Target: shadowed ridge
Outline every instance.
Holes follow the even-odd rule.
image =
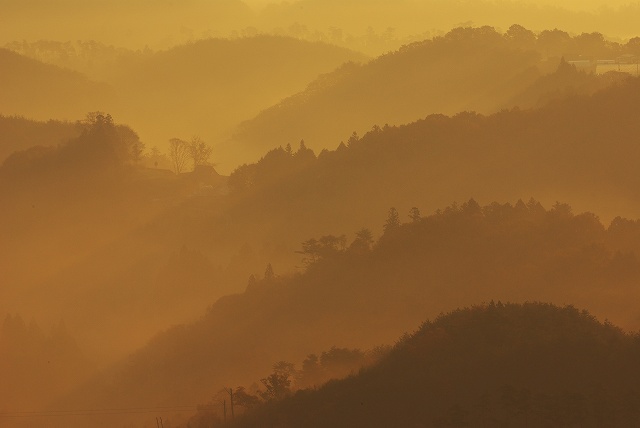
[[[637,336],[626,334],[611,324],[598,322],[592,315],[571,306],[562,307],[541,303],[505,304],[493,303],[457,310],[425,323],[416,333],[403,337],[386,359],[377,365],[345,380],[332,382],[315,391],[301,391],[292,397],[245,415],[233,427],[295,427],[365,426],[370,427],[408,426],[441,427],[490,426],[595,426],[602,420],[615,427],[636,426],[640,420],[635,409],[640,402],[636,387],[640,376],[640,342]]]

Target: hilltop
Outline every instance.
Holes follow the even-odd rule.
[[[504,34],[491,27],[469,28],[455,28],[445,35],[406,45],[396,51],[385,54],[363,65],[348,64],[315,80],[304,91],[287,98],[239,125],[229,144],[240,145],[246,152],[255,155],[275,145],[293,144],[302,139],[315,150],[334,147],[354,130],[361,134],[375,125],[396,125],[412,122],[431,114],[455,114],[461,111],[473,111],[485,114],[492,114],[504,108],[519,106],[515,101],[527,101],[522,108],[534,105],[530,100],[519,100],[515,97],[537,83],[538,79],[556,70],[562,57],[614,58],[624,52],[638,53],[632,41],[625,45],[609,42],[599,33],[583,34],[572,37],[567,33],[559,30],[546,30],[537,34],[519,25],[512,25]],[[581,87],[577,83],[563,85],[573,86],[578,92]],[[545,97],[547,93],[539,93],[538,97]]]
[[[300,361],[309,353],[334,346],[365,349],[393,341],[404,332],[453,305],[468,305],[489,300],[522,301],[537,299],[558,303],[571,302],[627,326],[637,326],[636,283],[640,269],[636,237],[640,233],[637,222],[618,219],[606,230],[592,214],[572,215],[568,206],[560,204],[547,211],[537,203],[497,204],[482,207],[471,201],[460,207],[452,206],[438,213],[401,224],[387,221],[386,233],[374,244],[364,231],[344,242],[340,236],[326,236],[304,242],[301,250],[308,266],[304,273],[292,276],[267,274],[250,284],[245,293],[223,297],[197,322],[176,327],[154,338],[148,345],[74,394],[67,400],[89,407],[98,403],[110,403],[116,407],[202,402],[224,385],[249,385],[266,372],[275,360]],[[168,390],[159,385],[173,385]]]
[[[560,307],[542,303],[506,304],[492,303],[456,310],[426,322],[413,334],[404,336],[382,362],[347,379],[330,383],[317,390],[303,390],[282,401],[263,406],[232,423],[234,427],[320,427],[355,426],[378,427],[403,426],[448,427],[483,426],[575,426],[590,427],[605,424],[612,427],[636,426],[640,421],[636,408],[640,404],[636,385],[640,378],[640,366],[637,360],[640,344],[638,335],[626,334],[612,324],[599,322],[589,313],[570,306]]]

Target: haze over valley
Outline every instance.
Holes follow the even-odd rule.
[[[81,1],[0,0],[0,380],[0,427],[379,427],[402,426],[451,427],[630,427],[639,425],[640,235],[640,120],[640,35],[636,30],[640,7],[630,2],[351,0]]]

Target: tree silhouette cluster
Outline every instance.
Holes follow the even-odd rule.
[[[177,175],[185,171],[188,161],[192,161],[193,168],[194,172],[198,166],[207,165],[213,149],[198,136],[193,136],[189,142],[178,138],[173,138],[169,140],[169,156],[174,171]]]
[[[285,148],[279,147],[270,151],[262,158],[257,163],[249,165],[245,164],[237,168],[229,177],[228,183],[230,188],[237,192],[239,192],[250,189],[256,186],[265,187],[275,184],[281,179],[286,176],[302,170],[316,159],[315,155],[312,150],[307,148],[303,140],[302,140],[297,151],[294,153],[289,143]]]
[[[135,131],[125,125],[116,124],[111,116],[102,112],[92,112],[87,114],[86,118],[77,122],[76,126],[80,131],[80,135],[57,146],[42,147],[36,146],[23,151],[15,152],[5,160],[0,171],[0,177],[13,181],[13,183],[58,181],[65,182],[88,180],[120,170],[125,166],[139,161],[144,147]]]

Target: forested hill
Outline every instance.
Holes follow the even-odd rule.
[[[561,304],[570,302],[627,327],[637,327],[638,312],[633,303],[640,297],[636,285],[640,277],[637,240],[640,230],[638,222],[618,219],[606,230],[593,214],[572,215],[569,206],[558,204],[547,211],[537,202],[480,206],[473,200],[460,206],[451,206],[436,214],[424,217],[414,211],[414,221],[403,223],[392,213],[386,221],[384,235],[374,244],[369,231],[360,230],[354,240],[335,236],[316,237],[303,243],[301,256],[308,267],[303,274],[281,276],[268,269],[264,277],[250,282],[245,293],[225,297],[216,302],[199,322],[175,328],[157,337],[146,347],[75,394],[70,400],[85,406],[108,403],[116,407],[204,402],[223,385],[249,385],[261,377],[276,360],[300,361],[309,353],[334,346],[367,349],[379,344],[389,343],[424,320],[450,308],[494,299],[508,301],[544,300]]]
[[[207,38],[180,45],[161,51],[131,51],[89,41],[79,41],[75,44],[50,41],[15,43],[13,48],[35,57],[69,58],[68,65],[91,73],[107,83],[95,83],[82,74],[40,62],[6,49],[0,50],[0,64],[5,74],[0,86],[0,115],[18,115],[42,120],[55,119],[75,119],[90,111],[106,111],[133,126],[147,145],[162,148],[170,138],[197,134],[210,143],[228,135],[238,123],[256,115],[259,111],[302,89],[320,74],[329,72],[347,61],[365,61],[367,57],[354,51],[325,43],[304,41],[289,37],[258,35],[233,39]],[[236,165],[224,164],[228,172]]]
[[[375,128],[362,137],[353,135],[334,151],[323,151],[316,157],[306,148],[297,151],[279,148],[267,153],[258,163],[241,166],[230,175],[229,184],[237,199],[235,208],[229,210],[228,219],[237,218],[248,226],[247,233],[261,234],[266,230],[301,230],[303,235],[336,231],[348,232],[362,226],[375,227],[377,217],[394,205],[404,214],[420,200],[419,208],[428,211],[447,204],[452,200],[463,201],[473,197],[480,201],[513,200],[534,196],[548,206],[558,200],[566,200],[579,209],[595,212],[609,220],[620,213],[631,218],[640,217],[640,205],[636,197],[639,180],[636,170],[640,157],[636,141],[640,131],[640,79],[628,77],[625,82],[589,96],[570,96],[535,110],[507,110],[488,116],[465,112],[452,116],[432,115],[406,126]]]
[[[347,61],[364,61],[367,57],[354,51],[324,43],[313,43],[288,37],[262,36],[231,39],[203,39],[149,55],[132,58],[122,64],[111,82],[118,90],[124,103],[116,113],[133,125],[146,141],[163,142],[177,135],[199,135],[211,143],[230,132],[241,121],[254,116],[261,110],[302,89],[320,74],[329,72]],[[230,170],[232,166],[225,164],[225,169]]]
[[[625,427],[638,426],[640,419],[637,409],[640,403],[637,387],[640,377],[640,336],[624,333],[613,325],[600,323],[586,311],[540,303],[507,304],[493,303],[457,310],[423,324],[417,332],[402,339],[388,357],[376,366],[344,380],[330,383],[318,390],[301,391],[281,402],[263,406],[236,421],[232,427],[327,427],[350,426],[382,427],[399,426],[443,427],[490,426],[523,427],[595,426]]]
[[[38,120],[61,119],[71,120],[77,117],[82,117],[87,111],[102,110],[111,110],[115,104],[115,95],[113,89],[107,84],[90,81],[82,74],[37,61],[20,55],[9,50],[0,48],[0,67],[3,73],[0,83],[0,115],[21,115]]]
[[[504,35],[490,27],[470,28],[457,28],[442,36],[405,46],[398,50],[379,57],[365,65],[347,65],[316,80],[305,91],[288,98],[240,125],[232,140],[247,150],[260,151],[271,146],[304,139],[314,149],[326,148],[334,145],[354,130],[361,132],[375,125],[409,123],[432,113],[453,114],[466,109],[490,114],[509,104],[513,96],[525,90],[541,76],[555,70],[563,55],[568,60],[574,58],[615,58],[623,53],[636,52],[636,47],[631,42],[625,45],[609,42],[599,33],[585,34],[573,37],[561,30],[543,31],[538,34],[514,24]]]
[[[27,119],[23,117],[9,116],[4,116],[0,115],[0,165],[10,155],[14,152],[24,150],[36,146],[55,146],[79,135],[81,130],[76,124],[69,122],[65,122],[50,120],[46,122],[40,122]]]

